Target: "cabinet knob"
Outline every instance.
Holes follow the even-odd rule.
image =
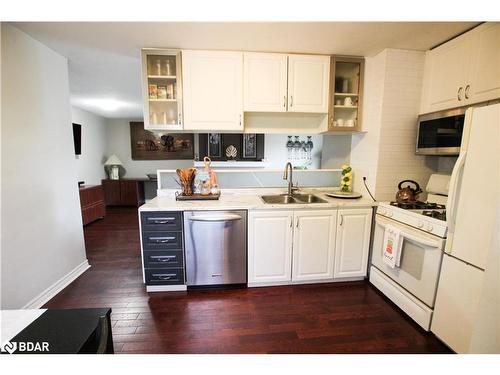
[[[457,94],[457,97],[460,102],[462,99],[462,95],[463,87],[459,87]]]
[[[464,96],[465,94],[465,99],[469,99],[469,95],[470,85],[468,84],[465,89]]]

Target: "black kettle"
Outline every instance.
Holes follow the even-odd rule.
[[[396,194],[396,201],[399,203],[416,203],[418,196],[422,191],[418,183],[412,180],[404,180],[398,183],[398,191]],[[407,183],[413,184],[415,188],[411,188],[409,184],[405,187],[403,187],[403,183]]]

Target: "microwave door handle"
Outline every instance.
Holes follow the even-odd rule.
[[[401,236],[408,240],[427,247],[440,249],[441,247],[441,242],[439,241],[435,241],[429,240],[419,237],[413,235],[405,232],[401,229]],[[385,230],[386,225],[383,223],[377,218],[375,222]]]

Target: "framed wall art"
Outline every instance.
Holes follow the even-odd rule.
[[[144,122],[130,122],[131,148],[131,156],[133,160],[171,160],[194,159],[194,134],[190,133],[171,133],[155,132],[144,130]]]

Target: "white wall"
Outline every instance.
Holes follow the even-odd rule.
[[[23,307],[77,267],[86,262],[82,224],[75,167],[71,124],[67,60],[12,26],[2,23],[1,66],[2,74],[1,120],[2,184],[1,231],[2,235],[1,272],[1,309],[13,309]]]
[[[73,106],[71,109],[72,121],[74,123],[80,124],[82,129],[81,143],[81,155],[75,155],[75,161],[78,181],[85,181],[85,185],[97,185],[101,184],[101,180],[106,177],[103,164],[106,159],[106,119],[100,116]]]
[[[437,158],[415,155],[415,144],[423,74],[424,52],[392,49],[386,49],[376,56],[367,60],[367,73],[365,81],[366,88],[365,95],[367,99],[365,108],[363,112],[363,126],[367,133],[353,136],[351,161],[356,177],[354,183],[359,191],[360,177],[367,175],[369,185],[378,200],[394,200],[398,182],[402,180],[409,179],[417,181],[424,190],[431,173],[437,172]]]

